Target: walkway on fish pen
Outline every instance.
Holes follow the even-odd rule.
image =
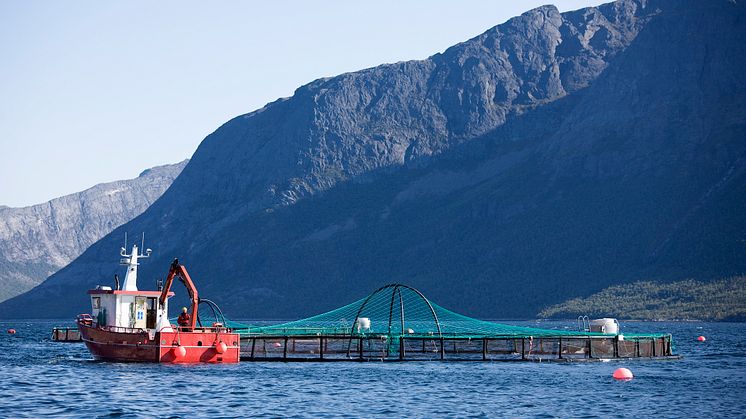
[[[475,319],[445,309],[430,301],[416,289],[400,284],[391,284],[380,288],[368,296],[345,306],[310,318],[269,326],[253,326],[232,322],[227,325],[241,335],[241,361],[400,361],[431,360],[486,361],[584,361],[614,359],[675,359],[672,336],[668,334],[607,334],[584,331],[555,330],[502,324]]]

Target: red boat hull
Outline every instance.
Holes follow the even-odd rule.
[[[210,331],[203,331],[199,330],[191,332],[161,332],[159,344],[159,362],[172,363],[235,363],[240,361],[240,342],[239,335],[234,333]],[[183,347],[186,352],[182,358],[177,355],[178,347]],[[218,347],[222,341],[224,349],[221,354]]]
[[[131,329],[116,330],[109,328],[105,329],[78,321],[78,326],[82,339],[91,353],[96,359],[103,360],[127,362],[195,363],[235,363],[240,361],[240,340],[238,334],[228,332],[224,329],[205,328],[187,332],[183,331],[156,332],[151,335],[146,331]]]

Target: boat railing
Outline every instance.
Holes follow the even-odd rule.
[[[106,331],[118,333],[130,333],[128,334],[137,333],[147,333],[146,329],[139,328],[123,327],[119,326],[105,325],[98,325],[97,323],[98,328]]]
[[[588,316],[586,315],[582,315],[578,316],[578,330],[582,332],[590,332],[590,320]]]
[[[223,326],[213,326],[197,327],[193,328],[186,326],[171,326],[174,331],[187,333],[192,332],[199,332],[218,333],[222,333],[229,332],[229,329]]]

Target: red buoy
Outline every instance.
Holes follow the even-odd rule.
[[[625,368],[619,368],[615,370],[613,374],[613,378],[619,380],[630,380],[634,377],[632,373],[629,369]]]
[[[698,338],[697,336],[697,341],[702,342],[706,341],[706,338],[703,336],[699,336]]]
[[[216,343],[215,349],[218,354],[222,354],[226,352],[227,350],[227,345],[223,342],[222,341],[217,344]]]
[[[186,355],[187,351],[185,347],[181,346],[177,346],[179,347],[174,348],[174,355],[176,359],[183,359]]]
[[[10,329],[9,330],[8,328],[7,333],[12,335],[15,334],[16,334],[16,330],[12,328]]]

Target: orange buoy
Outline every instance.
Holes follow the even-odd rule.
[[[630,380],[634,377],[632,373],[629,369],[625,368],[619,368],[615,370],[613,374],[613,378],[619,380]]]
[[[12,328],[10,329],[9,330],[8,328],[7,333],[12,335],[15,334],[16,334],[16,330]]]
[[[220,341],[222,342],[217,343],[215,347],[215,349],[218,354],[222,354],[226,352],[227,348],[227,346],[224,342]]]
[[[186,348],[182,346],[177,346],[179,347],[174,348],[174,355],[176,359],[181,359],[185,357],[187,352]]]
[[[707,339],[703,336],[699,336],[698,338],[697,336],[697,341],[701,342],[705,342],[706,340]]]

